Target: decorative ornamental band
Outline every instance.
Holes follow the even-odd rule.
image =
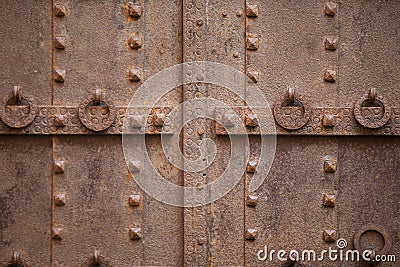
[[[306,114],[303,107],[281,107],[277,110],[267,107],[256,108],[252,110],[245,106],[232,108],[241,120],[248,135],[261,135],[259,122],[257,118],[271,116],[273,110],[275,125],[262,125],[267,131],[262,134],[274,134],[275,130],[277,135],[392,135],[400,135],[400,108],[392,108],[387,123],[378,128],[367,128],[370,123],[382,120],[386,112],[380,107],[362,107],[356,110],[352,107],[344,107],[326,108],[318,107],[310,108]],[[33,113],[25,106],[9,106],[3,112],[0,122],[0,134],[39,135],[122,135],[127,107],[114,107],[115,113],[106,105],[104,106],[89,106],[83,115],[79,112],[82,107],[60,106],[37,106]],[[132,134],[172,134],[173,128],[168,116],[172,109],[171,107],[156,107],[151,110],[149,115],[144,114],[151,108],[129,108],[129,119],[128,128],[124,131]],[[231,134],[243,134],[237,121],[230,121],[230,114],[224,109],[215,109],[217,122],[212,123],[216,135],[227,135],[227,128]],[[358,121],[356,116],[361,117],[365,126]],[[115,114],[115,119],[109,120],[110,115]],[[19,124],[21,120],[27,125],[23,127]],[[5,111],[7,115],[5,124],[4,115]],[[298,128],[299,121],[304,125]],[[31,122],[24,117],[33,118]]]

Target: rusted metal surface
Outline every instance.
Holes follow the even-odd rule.
[[[125,1],[111,1],[98,7],[98,3],[79,3],[75,1],[63,1],[66,7],[66,15],[54,20],[54,32],[67,37],[67,44],[63,50],[55,50],[54,65],[66,68],[65,82],[54,84],[54,105],[70,105],[68,109],[58,108],[52,111],[58,114],[63,110],[65,126],[56,128],[50,126],[50,132],[83,134],[98,132],[104,135],[121,134],[127,105],[132,95],[145,79],[163,69],[181,62],[180,46],[181,3],[166,1],[139,1],[132,3]],[[63,226],[62,240],[53,242],[53,264],[64,266],[89,266],[100,260],[108,266],[182,266],[183,226],[182,209],[169,206],[152,199],[137,186],[128,171],[122,152],[121,137],[96,136],[86,138],[60,137],[55,139],[54,148],[56,156],[66,160],[65,179],[55,180],[55,190],[64,190],[67,200],[65,206],[53,208],[53,227]],[[170,112],[170,108],[155,108],[148,118],[142,110],[129,109],[135,120],[130,122],[132,134],[160,133],[162,126],[168,130],[169,121],[159,119]],[[148,138],[149,154],[156,166],[162,165],[160,172],[172,182],[181,183],[182,175],[164,160],[158,139]],[[133,175],[141,175],[143,151],[137,150],[134,161],[127,166],[133,171]],[[181,102],[181,92],[176,90],[162,99],[171,107]],[[102,252],[97,258],[93,254],[94,249]],[[147,121],[146,128],[141,125]],[[103,68],[105,62],[109,67]]]
[[[324,108],[318,107],[311,110],[310,118],[304,126],[296,130],[289,130],[282,127],[277,123],[275,131],[277,135],[327,135],[331,136],[358,135],[400,135],[400,108],[391,108],[391,119],[382,127],[375,129],[366,128],[359,124],[353,114],[353,108]],[[249,108],[245,107],[233,107],[234,110],[244,123],[247,117],[251,112]],[[301,108],[293,107],[287,107],[287,111],[293,113],[293,117],[301,119],[304,118],[301,114]],[[260,126],[253,127],[246,127],[246,133],[249,135],[260,135]],[[371,107],[365,107],[363,111],[369,114],[373,113],[377,113],[378,121],[381,114],[381,109],[375,110],[377,108]],[[216,135],[227,135],[225,128],[220,124],[216,122],[215,127]],[[268,117],[268,108],[254,108],[254,111],[260,116]],[[293,121],[290,116],[284,116],[278,120],[283,120],[287,127],[291,127]],[[224,109],[216,109],[216,117],[222,120],[226,110]],[[240,125],[234,124],[229,129],[234,133],[240,134]],[[269,127],[266,131],[266,134],[273,134],[275,130]],[[294,113],[299,112],[299,116]],[[268,128],[268,125],[263,126]]]
[[[400,109],[396,107],[391,109],[390,119],[381,127],[373,129],[362,126],[357,120],[353,113],[353,108],[325,108],[317,107],[311,109],[310,117],[305,125],[298,129],[294,130],[285,129],[276,122],[276,135],[333,135],[337,136],[350,135],[400,135]],[[37,114],[32,123],[23,128],[13,128],[0,121],[0,134],[13,134],[24,135],[28,134],[55,135],[91,135],[96,134],[105,135],[121,135],[123,131],[123,125],[125,121],[125,114],[128,107],[115,106],[116,117],[113,123],[105,130],[98,132],[87,128],[79,119],[79,107],[65,106],[39,106]],[[171,134],[172,124],[167,118],[172,109],[173,105],[166,107],[156,107],[147,115],[143,113],[147,108],[140,109],[128,108],[132,118],[128,123],[129,127],[128,131],[134,134]],[[248,135],[259,135],[260,133],[257,117],[245,106],[232,107],[245,124]],[[224,109],[215,109],[216,115],[225,124],[213,123],[209,126],[215,128],[216,135],[228,135],[224,127],[229,126],[233,134],[240,133],[240,125],[236,125],[233,121],[229,122]],[[107,107],[101,106],[91,106],[88,110],[92,119],[108,117]],[[382,107],[361,107],[362,113],[376,118],[378,122],[382,120]],[[270,109],[267,107],[254,109],[258,115],[267,117]],[[292,107],[285,107],[293,117],[297,118],[296,112],[301,112],[302,108]],[[281,120],[290,127],[291,116],[282,116]],[[103,124],[95,122],[89,127],[99,127]],[[266,134],[274,134],[273,129],[267,129]],[[303,118],[303,114],[298,116],[299,120]],[[15,117],[21,118],[20,114]],[[363,120],[368,122],[368,118]]]
[[[246,24],[246,32],[256,35],[261,37],[259,49],[247,51],[247,69],[259,71],[259,80],[257,84],[265,94],[269,101],[268,105],[272,105],[282,97],[290,86],[307,101],[311,107],[338,107],[338,83],[324,81],[324,73],[325,69],[337,70],[339,53],[335,51],[325,50],[324,43],[327,36],[338,36],[339,32],[338,16],[327,16],[324,11],[325,0],[319,0],[296,2],[251,0],[246,3],[258,6],[258,17],[247,17]],[[352,105],[351,101],[348,106]]]
[[[374,256],[384,253],[399,255],[398,184],[400,119],[399,64],[400,8],[399,1],[280,1],[242,0],[228,1],[180,0],[90,1],[61,0],[57,1],[8,1],[0,6],[1,59],[0,84],[1,99],[0,142],[2,150],[0,157],[0,266],[256,266],[265,266],[256,253],[266,245],[271,249],[310,249],[320,251],[334,245],[340,237],[349,241],[348,247],[359,250],[372,249]],[[218,150],[214,161],[206,170],[194,172],[183,171],[173,166],[163,152],[160,137],[168,139],[173,128],[168,115],[180,102],[202,97],[218,99],[232,107],[241,119],[250,138],[251,154],[241,181],[224,197],[209,205],[193,208],[179,208],[157,201],[140,189],[133,179],[144,172],[144,146],[131,152],[131,160],[125,162],[120,142],[129,99],[146,80],[159,71],[179,63],[194,61],[213,61],[231,66],[246,74],[267,96],[269,102],[251,112],[246,102],[254,97],[247,81],[237,80],[247,98],[241,99],[226,88],[199,82],[176,88],[160,100],[149,114],[144,114],[145,108],[130,109],[129,139],[146,134],[146,148],[154,168],[167,180],[176,185],[199,187],[217,179],[224,171],[233,156],[231,146],[243,147],[245,142],[233,115],[224,109],[214,109],[221,124],[203,118],[190,121],[184,126],[180,138],[183,154],[191,160],[199,158],[202,141],[208,138],[213,140]],[[278,139],[276,157],[270,173],[256,192],[249,192],[249,185],[259,166],[261,117],[268,116],[272,110]],[[326,259],[317,266],[368,266],[364,262],[331,262]],[[272,266],[308,266],[308,262],[298,261],[279,262],[275,257]],[[190,107],[184,110],[183,119],[194,112]],[[272,126],[264,134],[275,134]],[[226,128],[235,134],[228,138]],[[395,262],[380,266],[396,266]]]
[[[280,266],[285,263],[277,260],[276,255],[272,262],[259,261],[256,253],[267,245],[269,251],[283,249],[289,252],[292,249],[299,250],[308,249],[318,251],[329,248],[330,244],[324,241],[324,230],[338,230],[338,208],[329,208],[324,206],[322,200],[323,193],[336,194],[339,189],[339,177],[336,172],[327,174],[324,169],[324,157],[329,156],[336,156],[338,152],[337,137],[278,137],[276,155],[270,172],[261,186],[256,192],[259,201],[255,207],[246,206],[245,229],[257,229],[257,236],[247,240],[245,244],[246,266],[262,266],[267,263],[273,266]],[[251,144],[252,148],[251,157],[256,158],[259,154],[259,144],[260,140],[256,137],[251,137]],[[324,262],[318,262],[318,266],[338,266],[326,259]],[[247,182],[251,181],[252,173],[247,173]]]
[[[32,266],[50,266],[50,236],[51,218],[52,174],[51,174],[52,142],[51,137],[4,136],[0,138],[0,145],[1,149],[0,158],[0,173],[1,177],[0,190],[0,266],[8,266],[2,264],[14,262],[28,263]]]
[[[398,172],[400,165],[398,158],[400,147],[400,139],[391,137],[382,137],[378,138],[370,137],[344,137],[339,139],[339,163],[338,170],[340,178],[340,189],[338,197],[339,222],[339,234],[349,242],[349,247],[354,246],[357,250],[374,249],[377,253],[383,252],[399,256],[400,250],[398,239],[399,220],[398,219],[399,209],[398,205],[400,186],[398,179]],[[381,266],[397,266],[399,263],[382,263]],[[367,263],[360,263],[348,266],[368,266]],[[393,239],[391,250],[387,249],[391,239]],[[379,225],[379,227],[373,227],[369,225]]]
[[[372,88],[377,88],[378,92],[386,98],[389,107],[398,107],[398,100],[400,96],[399,84],[400,80],[398,69],[392,67],[400,64],[399,49],[398,42],[400,34],[400,21],[396,18],[400,17],[399,1],[385,1],[371,2],[353,0],[349,1],[337,1],[339,5],[338,10],[338,18],[340,26],[340,43],[339,48],[340,62],[339,66],[340,100],[339,105],[344,106],[351,105],[355,99],[360,97]]]

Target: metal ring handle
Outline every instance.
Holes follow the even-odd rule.
[[[24,267],[31,267],[30,263],[24,260],[20,253],[16,251],[14,251],[11,255],[11,257],[5,262],[0,262],[0,266],[5,267],[13,266]]]
[[[354,238],[353,240],[355,249],[356,249],[361,253],[363,252],[361,248],[361,237],[365,232],[369,231],[373,231],[377,232],[382,235],[382,236],[384,240],[384,247],[378,252],[375,254],[382,255],[387,255],[389,252],[391,248],[392,244],[392,240],[388,231],[383,227],[379,225],[372,224],[368,224],[363,226],[355,233]]]
[[[34,101],[33,98],[27,95],[21,90],[19,86],[15,86],[11,94],[7,95],[4,99],[3,104],[1,111],[1,118],[4,123],[8,126],[12,128],[22,128],[27,126],[32,123],[35,118],[37,114],[37,106]],[[17,104],[24,100],[28,103],[29,107],[29,112],[23,112],[25,111],[15,113],[12,109],[7,108],[8,102],[13,99],[14,99]]]
[[[311,108],[308,104],[306,100],[300,95],[295,93],[293,88],[289,88],[285,96],[280,99],[274,106],[273,111],[276,122],[282,127],[289,130],[296,130],[301,128],[306,125],[310,118],[311,114]],[[303,110],[300,114],[297,113],[298,109],[285,109],[287,110],[282,109],[282,105],[287,101],[291,103],[299,102]]]
[[[78,112],[80,121],[84,125],[89,129],[97,132],[99,131],[103,131],[109,128],[114,122],[116,118],[116,109],[111,99],[106,96],[102,94],[100,90],[96,90],[94,94],[88,97],[82,101],[79,105]],[[107,107],[109,111],[108,117],[103,117],[101,113],[97,118],[90,117],[94,115],[86,113],[87,107],[90,103],[100,104],[104,103]]]
[[[372,88],[369,92],[363,95],[359,100],[355,102],[354,107],[354,115],[356,120],[363,126],[367,128],[374,129],[379,128],[385,125],[389,120],[391,116],[391,109],[388,105],[383,96],[377,94],[376,89]],[[383,115],[380,119],[375,118],[371,119],[366,117],[362,112],[362,105],[365,101],[369,101],[371,103],[377,101],[382,104],[383,111]]]

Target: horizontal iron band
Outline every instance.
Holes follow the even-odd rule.
[[[377,129],[369,129],[362,126],[357,122],[353,114],[353,108],[349,107],[325,108],[316,107],[312,108],[310,120],[301,128],[297,130],[288,130],[275,123],[276,135],[324,135],[328,136],[333,135],[389,135],[396,136],[400,135],[400,108],[391,108],[391,117],[388,123],[382,127]],[[81,122],[78,115],[78,107],[50,106],[39,106],[37,114],[35,118],[31,124],[23,128],[18,129],[9,127],[0,120],[0,134],[17,135],[122,135],[123,127],[127,107],[116,107],[117,113],[116,119],[112,125],[106,130],[99,132],[95,132],[85,127]],[[135,134],[146,134],[150,135],[165,134],[172,134],[172,127],[167,118],[163,126],[156,126],[151,119],[151,114],[155,112],[167,114],[171,111],[171,107],[158,107],[152,109],[152,111],[147,119],[146,127],[140,127],[131,129],[128,133]],[[250,114],[250,109],[247,107],[234,107],[233,109],[244,122],[246,114]],[[269,107],[252,109],[258,117],[273,113]],[[216,135],[227,135],[225,127],[218,123],[213,123]],[[248,135],[260,135],[260,126],[246,127],[246,131]],[[328,115],[333,116],[334,121],[332,126],[327,127],[322,124],[324,115]],[[148,108],[130,108],[130,115],[143,115]],[[53,119],[57,115],[61,116],[64,126],[56,126]],[[263,134],[270,135],[274,133],[273,127],[267,127]],[[217,108],[216,113],[217,118],[223,116],[225,110]],[[239,130],[236,131],[237,125],[233,125],[229,131],[234,134],[240,134]]]

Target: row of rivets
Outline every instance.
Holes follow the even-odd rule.
[[[132,240],[140,240],[142,237],[142,228],[138,227],[132,227],[134,228],[129,228],[129,238]],[[52,239],[55,240],[62,240],[64,229],[59,227],[53,227],[51,233]]]
[[[337,159],[331,156],[325,156],[323,160],[323,168],[325,173],[335,173],[337,169]],[[336,195],[332,194],[324,193],[322,199],[322,203],[323,207],[328,208],[334,208],[337,204],[337,199]],[[337,238],[337,234],[336,230],[332,229],[325,229],[323,233],[323,240],[326,242],[335,242]]]
[[[247,33],[246,40],[246,48],[249,50],[256,50],[260,47],[261,40],[259,36],[255,34]],[[249,18],[257,18],[259,15],[259,6],[256,4],[247,4],[246,7],[246,16]],[[248,71],[247,72],[247,76],[256,84],[259,80],[259,72],[256,70],[250,70]]]
[[[323,114],[322,119],[322,126],[326,128],[329,128],[334,127],[337,121],[336,115],[330,114],[326,113],[328,114]],[[246,114],[244,120],[244,125],[247,127],[255,127],[259,125],[256,114]],[[223,126],[227,127],[231,127],[235,126],[235,115],[230,113],[225,113],[222,118],[222,122]]]
[[[338,38],[334,36],[329,36],[325,38],[325,42],[324,45],[326,50],[335,51],[337,48],[338,42]],[[337,78],[337,74],[336,70],[330,69],[326,69],[324,73],[324,77],[323,77],[326,82],[330,82],[332,83],[336,82]],[[335,16],[335,15],[337,11],[337,4],[332,2],[327,2],[324,9],[327,16]],[[331,127],[333,126],[329,126],[327,127]]]
[[[58,83],[64,83],[66,78],[66,70],[61,68],[55,68],[53,71],[53,80]],[[67,38],[66,36],[60,35],[55,35],[54,40],[54,48],[60,50],[62,50],[66,48]],[[56,3],[54,6],[53,11],[55,16],[58,17],[62,17],[66,16],[67,12],[66,6],[64,4],[60,3]]]
[[[143,43],[143,37],[141,33],[135,32],[130,34],[130,36],[127,40],[127,44],[132,50],[136,50],[142,47]],[[139,4],[130,2],[127,6],[128,13],[130,17],[137,20],[138,19],[142,16],[143,10],[142,6]],[[132,82],[139,82],[142,78],[142,74],[143,76],[142,70],[141,70],[135,66],[133,66],[129,68],[127,76],[128,80]]]

